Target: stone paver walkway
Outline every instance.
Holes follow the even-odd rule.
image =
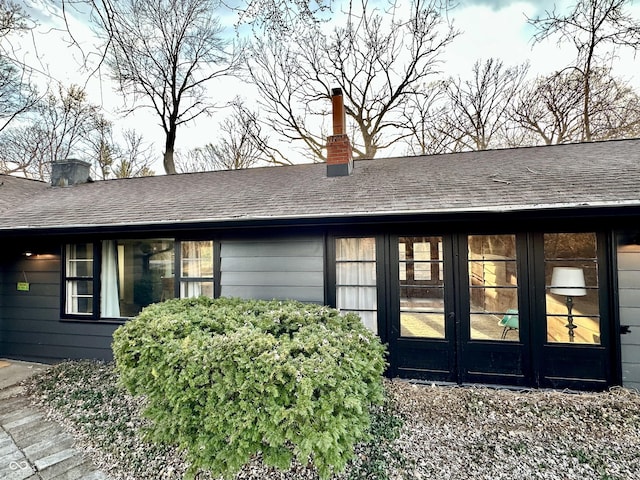
[[[0,385],[5,388],[0,388],[0,480],[109,480],[108,476],[93,465],[90,459],[85,457],[82,452],[74,447],[74,438],[58,424],[47,419],[44,413],[31,405],[22,388],[18,383],[8,382],[9,377],[19,380],[33,372],[26,371],[27,366],[21,362],[16,364],[14,370],[9,370],[13,362],[0,359]],[[23,376],[20,371],[16,376],[16,368],[26,370]]]

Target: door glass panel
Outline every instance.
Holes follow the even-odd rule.
[[[600,344],[600,323],[597,244],[596,233],[558,233],[560,234],[544,234],[545,270],[547,342],[558,343]]]
[[[468,237],[468,263],[470,298],[470,338],[476,340],[519,341],[518,290],[515,235],[473,235]]]
[[[403,337],[439,338],[445,338],[445,318],[442,237],[432,236],[430,237],[401,237],[398,244],[399,252],[400,315],[400,332]]]

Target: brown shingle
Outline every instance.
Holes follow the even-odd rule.
[[[135,225],[188,222],[234,221],[256,219],[314,218],[351,216],[451,212],[523,210],[535,208],[575,208],[586,205],[611,206],[626,204],[640,206],[640,139],[512,149],[416,157],[404,157],[356,161],[352,176],[327,178],[325,164],[315,164],[101,181],[64,188],[43,187],[28,188],[29,202],[0,201],[0,230],[17,228],[36,229],[81,226]]]

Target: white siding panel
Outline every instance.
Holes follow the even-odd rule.
[[[619,306],[628,308],[631,307],[636,308],[640,308],[640,289],[624,288],[623,289],[622,284],[620,284],[619,293]]]
[[[221,284],[221,296],[262,299],[290,299],[308,302],[324,303],[324,249],[322,237],[298,237],[273,240],[237,240],[221,242]]]
[[[640,327],[636,326],[629,327],[630,332],[621,336],[621,345],[636,346],[640,346]]]
[[[630,333],[621,335],[621,350],[623,385],[627,387],[640,389],[640,249],[626,246],[620,248],[617,255],[618,265],[619,304],[620,324],[630,326]]]
[[[238,272],[228,271],[225,273],[224,286],[245,286],[249,280],[253,286],[292,285],[303,287],[323,287],[323,271],[313,272]]]
[[[621,271],[631,270],[640,271],[640,253],[633,251],[627,251],[623,252],[618,252],[618,269]]]
[[[634,363],[623,363],[622,367],[623,385],[627,388],[635,389],[640,391],[640,381],[636,380],[640,377],[640,364]]]
[[[324,303],[324,297],[319,289],[310,287],[281,287],[275,286],[271,287],[261,286],[223,286],[221,288],[221,295],[227,297],[234,297],[267,300],[277,299],[278,300],[296,300],[313,303]]]
[[[619,270],[618,277],[619,281],[621,285],[640,285],[640,270]]]
[[[623,325],[636,326],[640,330],[640,308],[635,308],[625,307],[621,306],[620,311],[620,324]]]
[[[284,264],[288,264],[292,262],[292,256],[247,257],[232,257],[224,256],[230,254],[224,251],[224,245],[223,243],[221,263],[221,270],[224,272],[265,272],[270,273],[278,271]],[[323,264],[317,260],[323,257],[294,257],[296,271],[304,272],[317,271],[323,272]],[[251,257],[251,261],[247,260]]]

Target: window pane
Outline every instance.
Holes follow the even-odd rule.
[[[181,282],[180,298],[192,298],[202,296],[206,296],[214,299],[214,282]]]
[[[341,286],[337,292],[337,300],[338,308],[353,311],[368,311],[377,309],[377,290],[375,286],[371,287],[357,286]]]
[[[67,280],[66,285],[66,292],[67,296],[65,313],[72,314],[77,314],[88,315],[93,313],[93,281],[89,280]]]
[[[401,335],[406,337],[445,338],[444,289],[442,237],[428,237],[401,237],[398,244],[399,252],[398,279],[400,287],[400,327]]]
[[[444,318],[444,314],[405,311],[401,311],[401,336],[406,337],[445,338]]]
[[[343,262],[336,265],[337,284],[342,285],[376,285],[376,266],[375,262],[358,263],[348,262]]]
[[[336,240],[336,260],[339,261],[347,260],[374,261],[376,260],[375,246],[375,238],[341,238]]]
[[[209,278],[213,278],[214,267],[213,252],[213,241],[187,241],[181,243],[181,262],[182,270],[181,277]]]
[[[66,277],[93,277],[93,244],[88,243],[86,244],[79,244],[67,245],[66,260]]]
[[[492,340],[519,341],[518,290],[515,235],[473,235],[468,237],[468,265],[470,293],[470,337],[475,340]]]
[[[600,317],[597,249],[597,238],[595,233],[558,233],[544,235],[546,300],[547,342],[594,344],[600,344]]]
[[[377,297],[375,238],[341,238],[336,240],[336,306],[340,311],[356,313],[362,318],[363,324],[377,334]]]
[[[432,276],[431,274],[432,266],[430,262],[432,257],[431,252],[431,243],[427,241],[425,242],[415,242],[413,245],[414,273],[414,280],[431,280]]]
[[[77,315],[91,315],[93,311],[93,243],[84,243],[82,244],[71,244],[66,246],[65,289],[66,294],[65,305],[65,313]]]
[[[129,317],[137,315],[143,307],[174,297],[174,241],[170,239],[146,239],[142,240],[117,240],[117,246],[118,256],[120,312],[122,316]]]

